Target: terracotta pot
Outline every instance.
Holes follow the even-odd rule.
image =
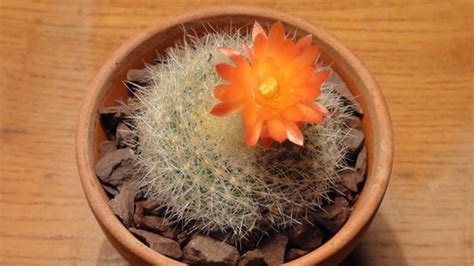
[[[156,53],[182,40],[182,27],[195,29],[198,34],[204,34],[203,25],[209,24],[216,28],[224,29],[230,26],[250,28],[255,20],[266,26],[277,20],[282,21],[289,32],[297,31],[299,37],[311,33],[315,42],[321,46],[323,62],[331,62],[332,66],[348,85],[351,91],[357,98],[364,112],[363,124],[366,135],[366,143],[368,150],[368,175],[364,187],[349,219],[340,231],[327,242],[312,252],[286,265],[335,265],[348,255],[356,245],[372,220],[381,202],[387,187],[392,164],[393,146],[391,123],[387,107],[380,89],[375,80],[365,66],[346,46],[320,27],[283,13],[258,7],[238,6],[221,6],[207,8],[177,17],[165,19],[145,30],[118,49],[99,71],[91,84],[82,108],[76,134],[76,155],[82,184],[86,197],[93,212],[102,229],[115,248],[131,263],[138,264],[183,265],[152,250],[135,238],[114,215],[109,206],[107,197],[94,171],[94,166],[99,157],[98,144],[105,139],[105,134],[99,123],[98,108],[113,105],[117,99],[126,100],[128,93],[122,81],[126,79],[126,72],[132,68],[144,68],[144,62],[151,62]]]

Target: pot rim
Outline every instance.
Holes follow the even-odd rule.
[[[376,188],[364,193],[371,193],[365,200],[365,205],[354,207],[360,209],[358,213],[358,219],[350,218],[342,228],[328,241],[310,253],[284,265],[316,264],[334,262],[331,258],[341,251],[344,246],[355,246],[354,239],[365,230],[375,214],[382,200],[387,187],[391,170],[393,157],[393,135],[389,112],[381,90],[374,78],[366,67],[354,53],[336,38],[319,26],[279,11],[261,7],[245,5],[220,5],[207,7],[172,18],[164,18],[153,24],[125,43],[117,50],[113,54],[100,69],[91,83],[81,109],[76,131],[76,158],[82,186],[90,208],[107,236],[115,239],[123,245],[124,251],[120,247],[116,247],[121,253],[128,252],[151,264],[184,265],[154,251],[139,241],[132,235],[112,212],[108,203],[103,198],[103,191],[99,189],[100,184],[95,174],[94,165],[93,139],[98,112],[98,106],[104,96],[109,83],[109,78],[119,71],[117,65],[140,45],[158,33],[187,22],[212,17],[244,15],[261,17],[281,21],[314,34],[331,45],[332,52],[341,55],[347,63],[366,86],[370,103],[377,107],[377,112],[370,113],[371,120],[377,121],[379,126],[371,131],[380,131],[373,135],[373,142],[377,144],[371,157],[375,166],[366,174],[373,176]]]

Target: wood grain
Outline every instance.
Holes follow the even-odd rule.
[[[350,265],[474,265],[474,210],[473,151],[474,115],[473,111],[474,67],[473,47],[474,43],[473,15],[474,5],[468,1],[278,1],[264,0],[257,3],[301,17],[325,27],[351,47],[363,59],[379,81],[390,107],[395,133],[395,159],[391,183],[379,212],[361,244],[347,261]],[[119,265],[125,263],[105,239],[87,205],[81,189],[74,157],[74,131],[81,101],[88,84],[100,66],[120,44],[154,21],[220,1],[136,1],[128,0],[106,1],[4,1],[0,2],[0,148],[0,264],[69,265]],[[252,3],[256,1],[231,1],[237,3]]]

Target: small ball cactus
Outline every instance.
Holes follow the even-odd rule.
[[[132,116],[132,132],[138,136],[136,159],[137,168],[142,176],[141,186],[147,197],[158,199],[166,203],[165,213],[167,220],[187,224],[187,230],[208,233],[215,231],[224,232],[231,238],[239,240],[273,227],[277,230],[287,228],[304,220],[310,215],[317,215],[322,203],[338,181],[337,171],[345,167],[344,157],[346,152],[344,138],[350,133],[344,121],[349,115],[349,108],[337,92],[336,87],[345,85],[326,82],[322,87],[322,93],[317,101],[332,113],[325,118],[324,124],[308,124],[303,126],[305,143],[302,147],[289,142],[274,143],[267,150],[258,145],[253,148],[248,148],[243,137],[245,126],[239,114],[233,114],[218,119],[208,112],[218,102],[212,95],[214,87],[222,82],[215,69],[216,64],[231,63],[228,57],[219,52],[219,47],[228,47],[236,51],[243,52],[241,44],[250,42],[250,36],[235,31],[230,33],[218,32],[210,33],[200,38],[189,36],[184,44],[169,49],[160,61],[165,63],[148,66],[152,83],[146,87],[140,87],[136,93],[139,111]]]

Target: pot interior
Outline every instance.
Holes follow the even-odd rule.
[[[295,33],[296,39],[311,33],[313,37],[313,42],[321,46],[321,61],[326,64],[330,64],[347,85],[364,111],[363,124],[366,137],[365,143],[368,150],[368,159],[367,178],[363,189],[345,226],[329,241],[321,247],[304,257],[310,256],[315,257],[317,252],[321,253],[324,248],[325,258],[340,250],[344,246],[350,244],[354,246],[354,241],[367,226],[379,205],[387,184],[388,176],[391,166],[391,132],[388,117],[383,99],[375,82],[365,68],[355,56],[324,30],[316,26],[286,17],[281,17],[287,33]],[[254,22],[257,21],[266,28],[275,22],[275,15],[262,13],[258,14],[238,14],[234,9],[234,13],[207,14],[202,16],[190,16],[186,19],[164,22],[158,27],[151,27],[138,38],[125,45],[126,49],[121,49],[114,56],[115,62],[108,62],[109,66],[113,64],[112,70],[105,75],[106,79],[98,93],[91,119],[94,128],[90,133],[90,154],[93,158],[90,163],[94,164],[99,158],[99,144],[107,137],[101,125],[98,109],[105,106],[114,106],[118,100],[125,102],[130,95],[124,83],[128,70],[144,68],[146,63],[152,63],[157,53],[164,54],[167,48],[183,42],[187,32],[201,37],[210,30],[225,31],[238,29],[243,32],[250,32]],[[374,147],[373,143],[380,143],[387,135],[390,139],[384,142],[387,147]],[[377,168],[389,168],[374,172],[374,159],[383,163]],[[105,192],[100,188],[103,200],[109,202]],[[376,180],[375,174],[379,174],[383,180]],[[376,157],[385,152],[382,160]],[[100,185],[97,178],[94,183]],[[176,21],[183,22],[177,25]]]

